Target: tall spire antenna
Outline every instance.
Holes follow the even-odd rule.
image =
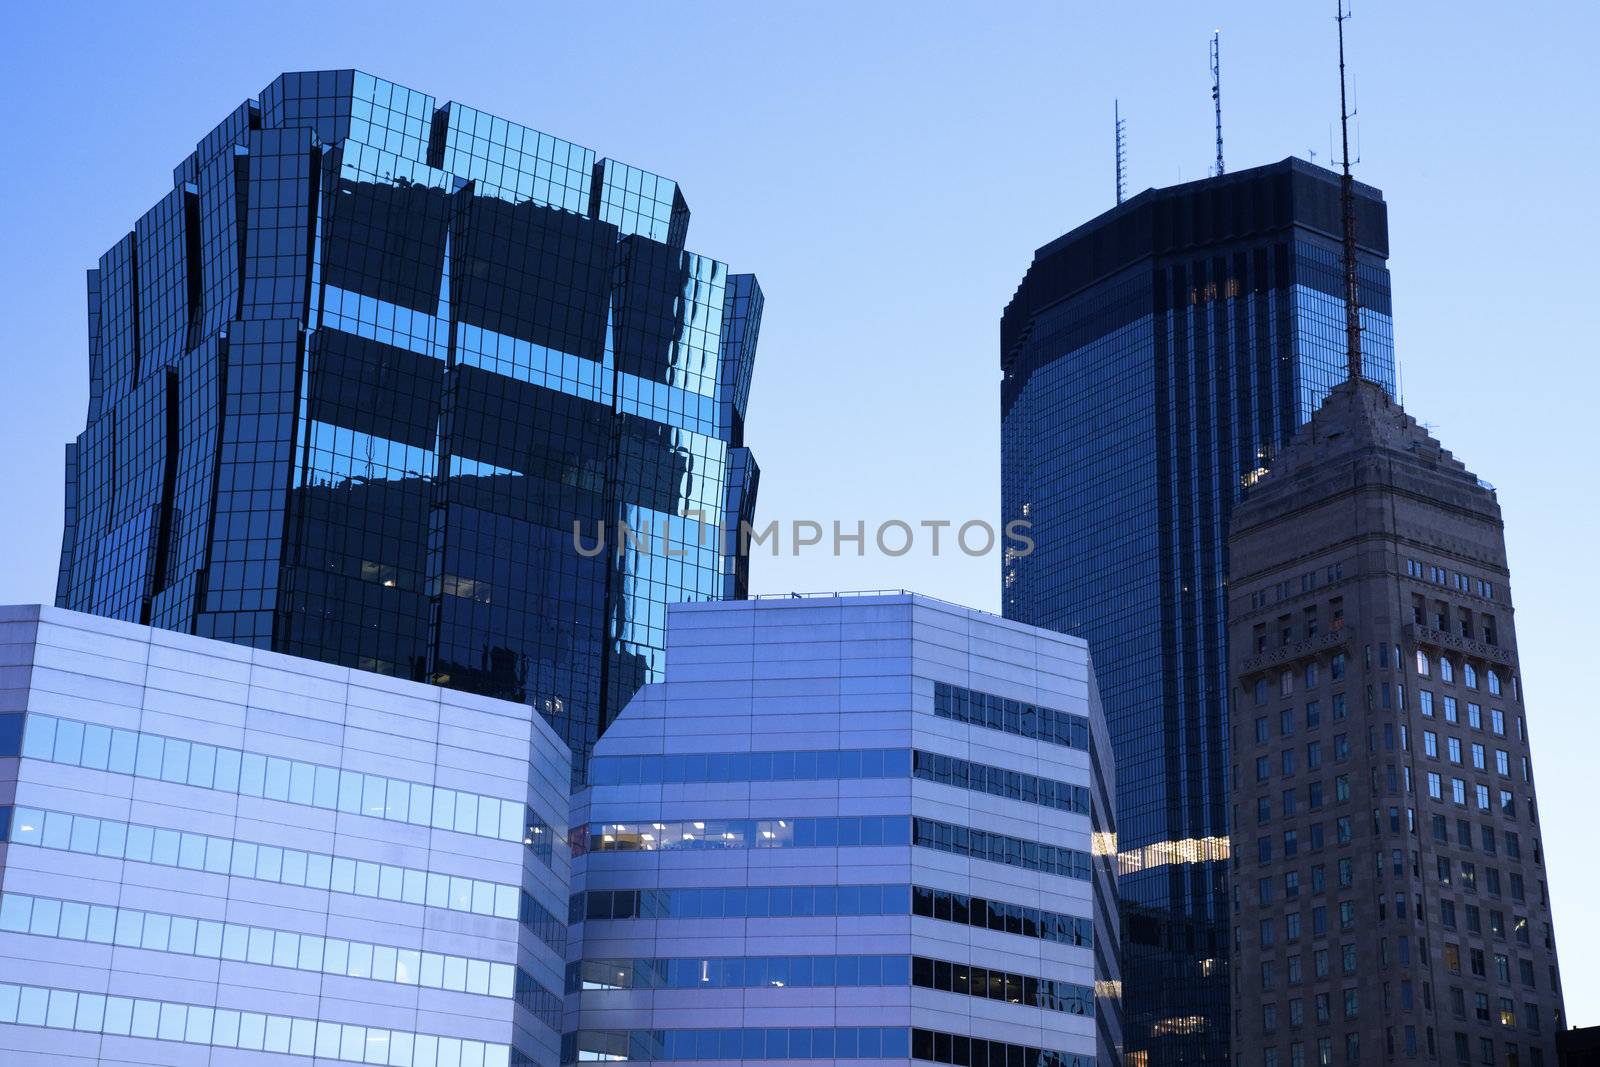
[[[1120,100],[1114,100],[1116,191],[1116,203],[1120,205],[1124,201],[1126,194],[1126,144],[1125,121],[1120,118]]]
[[[1343,22],[1351,16],[1346,0],[1336,0],[1337,9],[1336,20],[1338,29],[1342,154],[1341,202],[1343,217],[1343,265],[1345,290],[1347,350],[1347,373],[1350,381],[1359,381],[1363,374],[1357,276],[1354,191],[1349,148],[1349,112],[1346,100],[1344,33]]]
[[[1216,137],[1216,157],[1215,172],[1218,177],[1225,173],[1223,148],[1222,121],[1222,113],[1220,99],[1220,30],[1214,32],[1210,45],[1210,67],[1213,81],[1212,94],[1214,105]]]

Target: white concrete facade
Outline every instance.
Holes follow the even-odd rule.
[[[8,1064],[240,1064],[364,1062],[422,1067],[478,1067],[557,1062],[569,863],[566,827],[570,758],[566,747],[530,707],[44,606],[0,608],[0,1033],[0,1062]]]
[[[1079,640],[923,597],[889,594],[674,605],[669,610],[665,681],[643,688],[599,741],[587,789],[573,799],[574,883],[564,1058],[725,1062],[729,1059],[924,1061],[993,1067],[995,1054],[1072,1067],[1119,1062],[1120,1020],[1113,878],[1112,768],[1088,650]],[[1021,717],[991,726],[935,713],[957,691],[1011,700]],[[975,832],[1012,854],[1013,863],[933,847],[942,832],[951,850]],[[1039,737],[1044,708],[1084,730],[1073,745]],[[1011,930],[974,920],[973,898],[1011,906]],[[1060,999],[1049,1001],[1020,979],[1052,981]],[[1041,788],[1071,799],[1059,805],[1038,802]],[[972,993],[977,969],[985,972],[984,994]],[[1039,936],[1045,925],[1067,936]]]

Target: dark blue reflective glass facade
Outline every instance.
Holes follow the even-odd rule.
[[[607,721],[661,666],[666,604],[744,595],[748,560],[718,528],[751,517],[760,473],[743,440],[743,422],[764,299],[756,279],[684,249],[690,211],[676,183],[535,130],[352,70],[284,74],[231,114],[175,170],[173,188],[88,273],[91,397],[85,430],[70,447],[59,605],[529,703],[539,708],[581,757]],[[609,551],[586,556],[575,548],[575,523],[590,547],[604,528]],[[617,552],[621,523],[641,535]]]
[[[1228,1063],[1227,745],[1226,542],[1230,509],[1244,486],[1345,375],[1338,177],[1295,160],[1142,194],[1040,249],[1002,320],[1003,518],[1030,520],[1034,552],[1004,561],[1002,597],[1006,617],[1084,637],[1090,645],[1116,755],[1126,1052],[1146,1065]],[[1356,187],[1363,350],[1367,375],[1393,393],[1395,378],[1387,257],[1386,208],[1377,189]]]

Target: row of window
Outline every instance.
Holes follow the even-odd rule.
[[[590,761],[587,780],[589,785],[668,784],[708,782],[729,783],[800,780],[833,780],[908,776],[911,768],[911,752],[906,749],[848,749],[612,756],[596,756]]]
[[[732,917],[804,917],[908,914],[1068,945],[1091,947],[1093,940],[1093,919],[920,886],[888,885],[853,886],[736,887],[716,888],[609,890],[573,894],[569,912],[569,921]]]
[[[1468,946],[1466,954],[1468,971],[1473,977],[1487,979],[1491,962],[1493,967],[1495,980],[1502,985],[1510,985],[1513,981],[1510,955],[1503,953],[1487,953],[1484,949]],[[1443,960],[1448,973],[1459,976],[1463,973],[1462,951],[1460,945],[1448,941],[1444,946]],[[1532,959],[1518,958],[1517,979],[1525,988],[1537,989],[1536,969]],[[1525,934],[1519,940],[1526,943],[1528,939]],[[1502,915],[1501,922],[1503,938],[1504,919]]]
[[[520,802],[234,749],[33,713],[27,715],[20,755],[30,758],[331,810],[528,844],[547,865],[551,862],[552,833],[548,822]]]
[[[519,887],[427,871],[210,836],[70,814],[19,807],[9,813],[9,838],[0,832],[0,839],[15,843],[357,895],[514,919],[519,918]]]
[[[944,755],[917,750],[913,754],[913,773],[916,778],[1086,816],[1090,814],[1090,793],[1086,787]]]
[[[1511,997],[1497,997],[1495,1005],[1498,1012],[1492,1015],[1490,997],[1485,993],[1473,993],[1473,1018],[1483,1024],[1492,1025],[1497,1021],[1502,1028],[1515,1029],[1519,1023],[1516,1004]],[[1521,1022],[1528,1031],[1538,1033],[1541,1029],[1541,1016],[1538,1004],[1532,1001],[1524,1001]],[[1450,987],[1451,1011],[1458,1018],[1467,1018],[1466,991],[1460,987]]]
[[[1503,1063],[1496,1056],[1496,1042],[1490,1037],[1480,1037],[1478,1041],[1478,1063],[1490,1067]],[[1469,1034],[1458,1031],[1453,1034],[1456,1061],[1463,1064],[1473,1062]],[[1522,1067],[1522,1061],[1518,1045],[1508,1042],[1504,1046],[1504,1067]],[[1545,1067],[1544,1049],[1531,1044],[1527,1049],[1528,1055],[1527,1067]]]
[[[1405,576],[1442,585],[1449,585],[1461,592],[1474,593],[1478,596],[1487,599],[1495,599],[1495,585],[1483,579],[1472,578],[1458,571],[1453,571],[1434,565],[1425,565],[1416,559],[1406,559],[1405,564]]]
[[[1454,696],[1443,695],[1437,707],[1445,724],[1456,724],[1461,721],[1458,702]],[[1469,701],[1466,705],[1466,723],[1472,729],[1480,732],[1485,728],[1481,704]],[[1434,718],[1437,709],[1433,691],[1424,689],[1418,691],[1419,712],[1425,718]],[[1506,737],[1506,718],[1503,710],[1491,708],[1489,718],[1489,730],[1496,737]],[[1522,719],[1517,718],[1517,735],[1519,740],[1523,740]]]
[[[1516,815],[1515,796],[1511,790],[1497,790],[1498,807],[1491,805],[1491,791],[1488,785],[1479,783],[1473,786],[1472,802],[1478,811],[1487,812],[1498,810],[1501,815],[1514,819]],[[1463,778],[1451,777],[1450,782],[1450,801],[1460,807],[1468,806],[1468,784]],[[1444,796],[1443,779],[1439,773],[1430,771],[1427,775],[1428,794],[1433,799],[1442,800]]]
[[[905,816],[844,816],[791,819],[716,819],[634,823],[595,823],[587,827],[587,839],[575,842],[574,853],[610,851],[719,850],[759,848],[885,846],[910,845],[909,822]]]
[[[674,1030],[580,1030],[562,1036],[561,1063],[631,1060],[669,1061],[674,1060],[906,1059],[910,1052],[910,1032],[904,1027],[777,1028]]]
[[[512,998],[515,967],[510,964],[282,930],[7,892],[0,899],[0,930],[56,938],[272,966],[506,998]],[[559,1017],[551,1024],[559,1030]]]
[[[1090,877],[1090,854],[1078,850],[916,817],[913,821],[913,843],[918,846],[1063,877],[1088,881]]]
[[[819,956],[593,959],[568,963],[566,974],[566,993],[594,990],[873,986],[905,986],[911,983],[911,957],[902,955],[829,955]]]
[[[509,1067],[509,1046],[500,1044],[304,1018],[161,1001],[0,983],[0,1023],[142,1038],[362,1063],[380,1063],[398,1067]]]
[[[918,987],[1072,1014],[1090,1016],[1094,1015],[1094,996],[1092,988],[1068,982],[1040,978],[965,964],[913,956],[911,985]]]
[[[943,682],[935,682],[934,714],[939,717],[1085,751],[1089,748],[1088,721],[1085,717],[993,695]]]
[[[1445,751],[1449,762],[1459,766],[1464,764],[1464,748],[1461,738],[1446,735]],[[1487,749],[1483,744],[1469,741],[1466,751],[1470,752],[1471,764],[1476,770],[1487,770]],[[1424,755],[1436,759],[1440,757],[1439,738],[1433,730],[1424,730]],[[1509,750],[1495,749],[1495,771],[1502,777],[1511,777]]]

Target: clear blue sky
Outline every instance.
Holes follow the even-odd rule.
[[[0,345],[10,402],[0,428],[6,512],[0,519],[0,603],[51,599],[59,547],[62,444],[81,429],[87,390],[83,273],[170,186],[170,170],[217,121],[283,70],[351,66],[533,126],[681,181],[694,214],[689,245],[760,276],[768,297],[747,434],[763,468],[761,519],[990,518],[998,513],[998,317],[1037,246],[1112,204],[1112,97],[1128,118],[1132,189],[1203,176],[1214,152],[1206,42],[1222,29],[1227,163],[1236,169],[1314,150],[1325,162],[1337,106],[1331,3],[891,3],[313,4],[275,0],[272,4],[12,5],[0,69],[0,189]],[[1576,1023],[1600,1024],[1600,913],[1589,894],[1600,880],[1587,781],[1600,740],[1594,713],[1592,564],[1600,526],[1591,420],[1600,384],[1596,268],[1600,109],[1592,63],[1600,16],[1591,4],[1359,3],[1350,30],[1364,180],[1384,189],[1390,208],[1396,337],[1407,407],[1499,492],[1507,523],[1519,630],[1569,1014]],[[992,610],[999,600],[994,560],[914,553],[900,559],[758,558],[752,566],[757,590],[907,587]]]

